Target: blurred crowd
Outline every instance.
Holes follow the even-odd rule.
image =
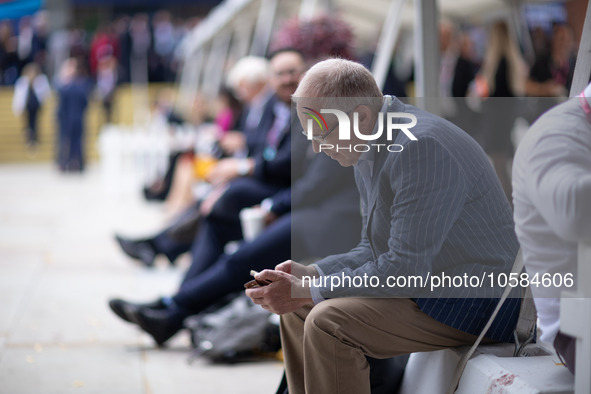
[[[176,19],[165,9],[150,15],[143,13],[138,13],[131,16],[122,15],[108,22],[101,23],[93,32],[77,27],[64,30],[50,31],[49,12],[41,11],[32,16],[25,16],[16,21],[6,20],[0,21],[0,85],[13,85],[21,74],[25,65],[35,61],[52,80],[58,75],[61,64],[69,57],[78,58],[91,76],[97,78],[103,70],[115,67],[117,71],[117,81],[130,83],[132,76],[131,68],[134,60],[144,61],[148,68],[147,81],[154,82],[173,82],[179,65],[174,59],[173,54],[178,44],[187,32],[198,23],[198,18]]]
[[[104,112],[103,123],[112,123],[113,104],[117,87],[122,83],[174,82],[176,78],[178,62],[173,55],[178,44],[186,33],[199,21],[193,17],[185,20],[173,18],[168,11],[162,10],[151,15],[140,13],[130,16],[124,15],[100,25],[91,33],[80,28],[50,31],[49,13],[41,10],[32,16],[25,16],[17,20],[0,20],[0,85],[14,85],[13,111],[16,116],[23,116],[26,143],[33,155],[39,142],[38,133],[38,118],[44,102],[53,90],[58,98],[56,163],[61,171],[82,171],[84,167],[84,113],[92,93],[101,102]]]
[[[471,101],[454,99],[446,110],[448,118],[461,127],[479,142],[492,161],[507,197],[511,202],[510,166],[515,147],[515,141],[512,135],[516,118],[522,118],[529,123],[558,101],[529,99],[519,102],[520,97],[544,97],[563,98],[568,96],[574,72],[577,45],[572,27],[563,23],[554,23],[549,33],[537,27],[532,33],[533,54],[532,61],[528,62],[516,35],[504,20],[490,24],[482,51],[476,51],[475,34],[468,30],[462,31],[449,22],[443,22],[440,26],[440,42],[441,56],[440,87],[442,97],[470,97]]]

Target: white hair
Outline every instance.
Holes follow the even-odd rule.
[[[265,58],[253,56],[248,56],[240,59],[230,70],[226,79],[226,85],[231,89],[235,90],[242,81],[246,82],[250,84],[263,83],[267,81],[269,73],[269,66],[268,62]]]

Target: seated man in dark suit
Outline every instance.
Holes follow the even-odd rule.
[[[492,166],[477,143],[453,124],[392,97],[383,97],[370,72],[359,64],[341,59],[331,59],[317,64],[308,71],[295,94],[299,118],[316,152],[324,152],[343,166],[354,166],[363,208],[363,236],[357,247],[344,254],[329,256],[309,266],[287,261],[256,276],[259,281],[270,281],[270,285],[245,291],[248,296],[268,310],[281,315],[281,338],[290,393],[367,393],[371,390],[367,357],[384,358],[415,352],[436,350],[474,343],[497,305],[501,290],[487,284],[481,289],[471,289],[472,280],[438,287],[429,278],[476,276],[488,272],[493,276],[510,271],[519,247],[513,228],[512,213]],[[512,298],[506,300],[486,335],[487,341],[510,341],[517,321],[520,299]],[[324,114],[326,118],[316,123],[310,114]]]
[[[361,224],[359,198],[355,186],[352,170],[340,166],[325,156],[316,155],[312,161],[306,151],[312,151],[305,140],[298,138],[294,151],[302,151],[305,155],[298,155],[294,152],[292,167],[293,185],[271,197],[269,212],[273,219],[264,231],[252,241],[242,243],[237,251],[231,254],[220,252],[226,242],[242,238],[239,224],[220,221],[214,222],[206,220],[200,230],[192,252],[192,264],[175,295],[157,300],[148,304],[135,304],[121,300],[111,300],[110,307],[122,319],[137,324],[152,337],[160,346],[182,328],[183,320],[222,300],[226,296],[241,290],[244,283],[248,281],[250,269],[260,270],[271,267],[288,258],[304,259],[342,252],[353,246],[358,236]],[[332,234],[329,239],[321,234]]]
[[[277,51],[270,56],[270,69],[269,84],[274,94],[270,95],[260,109],[254,109],[261,114],[253,117],[258,120],[249,123],[250,113],[247,118],[244,132],[249,152],[249,157],[224,159],[214,169],[207,179],[216,187],[203,201],[198,201],[183,213],[176,222],[153,237],[134,241],[119,237],[117,239],[124,252],[131,257],[141,260],[146,266],[151,266],[156,256],[162,253],[172,264],[181,253],[189,251],[194,243],[194,236],[180,238],[173,236],[174,229],[187,218],[201,216],[211,221],[237,222],[240,209],[257,204],[290,184],[291,141],[289,137],[290,121],[290,100],[305,69],[304,59],[299,52],[289,49]]]

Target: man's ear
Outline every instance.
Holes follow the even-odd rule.
[[[359,105],[354,111],[358,113],[359,121],[360,125],[362,129],[366,129],[367,125],[373,127],[373,125],[369,125],[365,124],[368,123],[371,119],[372,118],[371,113],[371,109],[366,105]]]

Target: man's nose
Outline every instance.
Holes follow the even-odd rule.
[[[281,83],[284,85],[288,85],[297,84],[298,80],[299,79],[295,78],[292,74],[283,74],[281,78]]]

